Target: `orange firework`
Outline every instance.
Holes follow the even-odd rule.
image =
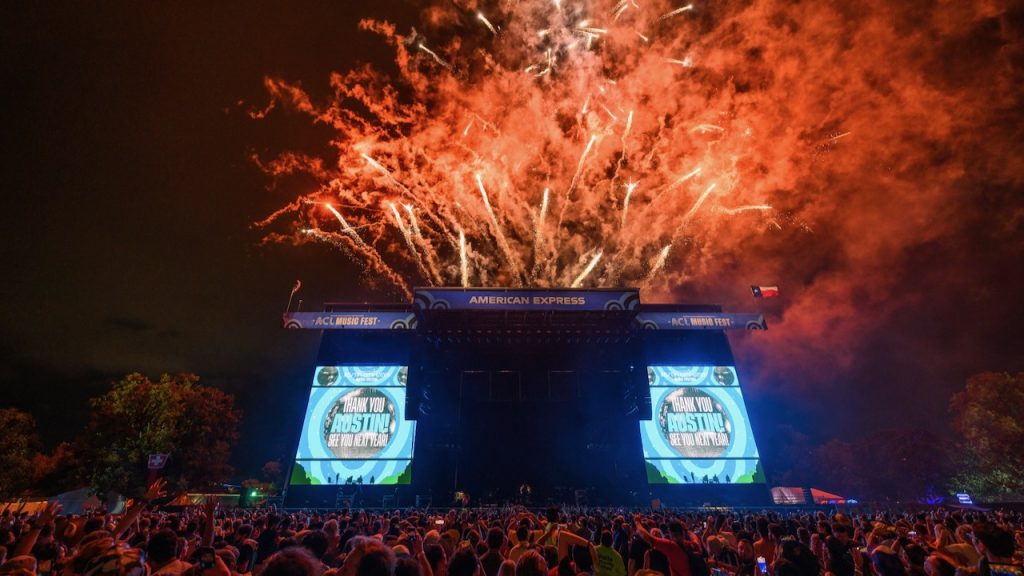
[[[699,9],[692,4],[629,1],[561,3],[548,0],[520,0],[482,9],[471,3],[427,9],[428,31],[402,35],[386,22],[363,21],[360,28],[380,34],[395,50],[398,73],[392,77],[368,67],[332,76],[333,97],[320,106],[301,88],[273,78],[265,81],[273,102],[298,110],[335,130],[332,157],[315,159],[293,154],[260,165],[273,174],[300,172],[312,175],[321,185],[259,224],[298,241],[331,241],[365,265],[369,279],[384,278],[404,290],[414,284],[557,286],[647,285],[668,279],[674,267],[706,255],[705,246],[715,246],[722,219],[740,220],[747,233],[758,234],[775,223],[769,194],[796,161],[765,142],[766,134],[753,134],[742,97],[700,61],[716,55],[702,52],[698,29]]]

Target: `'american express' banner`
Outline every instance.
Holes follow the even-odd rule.
[[[414,293],[414,305],[417,310],[554,310],[577,311],[622,311],[635,310],[639,303],[639,292],[635,289],[613,290],[575,290],[571,289],[553,290],[460,289],[416,289]]]

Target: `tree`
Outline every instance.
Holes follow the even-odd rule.
[[[865,500],[918,501],[935,494],[949,479],[949,459],[945,444],[929,431],[918,429],[897,429],[876,432],[853,442],[833,440],[813,451],[826,490],[839,492],[843,496]]]
[[[820,480],[825,483],[824,490],[831,492],[837,492],[844,496],[855,498],[864,498],[865,485],[861,463],[863,459],[860,446],[856,444],[834,439],[813,450],[813,456],[819,470]]]
[[[964,390],[953,395],[950,402],[950,410],[955,430],[962,436],[963,441],[960,452],[964,470],[954,481],[955,488],[984,499],[997,500],[1013,495],[1024,495],[1024,421],[1024,373],[1011,374],[987,372],[970,377]]]
[[[86,463],[90,482],[94,490],[100,493],[112,490],[131,496],[138,496],[142,486],[146,486],[148,455],[158,453],[169,454],[170,458],[161,473],[177,489],[204,488],[227,479],[234,472],[228,461],[231,450],[237,440],[241,411],[234,407],[234,397],[215,388],[200,385],[198,376],[192,374],[164,375],[156,382],[135,372],[118,382],[106,394],[90,401],[92,410],[87,430],[88,454]]]
[[[5,499],[17,496],[32,484],[32,461],[38,455],[39,441],[34,418],[29,414],[13,408],[0,409],[0,428],[3,432],[0,436],[0,498]]]
[[[81,487],[83,474],[82,463],[80,456],[81,446],[78,441],[74,444],[62,442],[50,454],[42,453],[36,454],[32,460],[33,476],[32,484],[36,493],[44,495],[51,495]]]
[[[278,483],[282,477],[283,471],[281,463],[279,460],[270,460],[264,464],[261,471],[264,477],[264,479],[271,483]]]
[[[763,453],[765,465],[769,472],[773,485],[786,486],[807,486],[817,474],[817,469],[813,461],[814,450],[807,435],[798,430],[791,423],[781,423],[774,427],[771,436],[774,440],[768,448],[774,449],[769,453]]]

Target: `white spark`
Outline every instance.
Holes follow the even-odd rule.
[[[585,278],[590,274],[602,257],[603,252],[599,250],[587,266],[576,279],[572,282],[571,287],[576,288],[580,287]]]
[[[475,178],[486,210],[490,218],[493,229],[493,233],[500,249],[516,278],[516,282],[521,284],[521,278],[520,267],[514,256],[490,203],[488,195],[483,183],[482,178],[480,173],[476,173]]]
[[[747,211],[769,211],[773,209],[773,207],[769,205],[745,205],[732,208],[720,207],[717,209],[728,215],[733,215]]]
[[[715,188],[717,184],[713,183],[708,186],[695,203],[680,220],[680,228],[688,222],[695,214],[710,194]]]
[[[464,232],[460,227],[459,232],[460,269],[460,278],[462,287],[468,287],[468,263],[467,258],[465,236]]]
[[[613,11],[613,22],[617,21],[624,11],[629,8],[628,0],[620,0],[616,6]]]
[[[437,54],[433,51],[428,48],[423,44],[419,42],[418,49],[425,52],[433,58],[435,62],[447,69],[451,70],[451,65],[448,63]]]
[[[497,35],[498,33],[494,26],[491,23],[484,15],[482,12],[477,12],[477,18],[489,29],[492,34]]]
[[[708,133],[714,132],[717,133],[724,133],[725,129],[719,126],[711,124],[700,124],[690,129],[691,132]]]
[[[650,281],[655,276],[658,271],[664,267],[671,249],[671,243],[663,247],[651,268],[645,280]]]
[[[671,17],[679,14],[684,12],[693,10],[694,6],[692,3],[681,7],[664,14],[657,19],[659,22]]]
[[[565,200],[562,204],[559,215],[558,224],[560,229],[566,209],[571,198],[572,194],[576,187],[584,166],[585,161],[597,139],[597,135],[592,135],[578,162],[577,167],[565,196]]]
[[[386,176],[390,177],[391,173],[384,166],[379,163],[374,159],[365,153],[360,153],[361,157],[365,159],[370,165],[379,171]]]
[[[621,219],[621,227],[624,228],[626,224],[630,198],[639,183],[634,182],[630,182],[625,185],[626,193],[623,202],[623,207]]]
[[[674,182],[669,187],[669,191],[675,188],[701,173],[702,168],[698,166],[690,172],[684,175]]]
[[[343,231],[358,245],[363,247],[364,243],[355,230],[352,228],[339,211],[334,208],[332,204],[328,203],[325,203],[325,207],[334,214],[342,226]]]
[[[580,158],[575,172],[570,184],[569,191],[569,195],[576,187],[586,159],[593,147],[597,139],[597,135],[592,135]]]
[[[684,59],[680,60],[679,59],[665,58],[664,60],[668,63],[674,64],[682,66],[686,68],[690,68],[693,66],[693,62],[690,56],[686,56]]]
[[[535,233],[535,251],[539,251],[543,241],[543,230],[549,204],[549,189],[545,188],[544,190]]]

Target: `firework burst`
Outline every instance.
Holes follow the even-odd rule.
[[[772,171],[784,171],[790,163],[752,136],[740,97],[723,91],[713,73],[675,55],[701,52],[694,5],[631,1],[566,3],[524,0],[493,6],[431,7],[430,29],[400,35],[389,23],[365,20],[360,28],[381,35],[395,50],[398,75],[390,76],[368,67],[332,76],[333,96],[320,106],[304,90],[279,79],[266,79],[272,105],[253,116],[263,117],[276,105],[291,107],[336,131],[331,158],[311,158],[292,153],[260,166],[273,175],[303,172],[322,184],[259,223],[271,238],[331,242],[365,265],[369,281],[383,279],[402,290],[418,283],[459,285],[586,286],[669,283],[672,269],[713,250],[724,218],[740,221],[749,234],[759,234],[777,222],[771,204]]]

